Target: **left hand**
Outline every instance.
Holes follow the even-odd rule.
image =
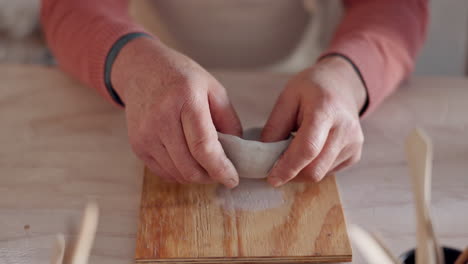
[[[268,175],[268,182],[275,187],[282,185],[294,178],[300,173],[298,178],[318,182],[329,172],[338,170],[351,165],[360,160],[363,141],[364,140],[359,118],[359,113],[366,99],[366,91],[362,82],[350,63],[341,57],[333,56],[322,60],[314,66],[303,71],[291,79],[278,99],[274,108],[262,132],[262,141],[271,142],[287,138],[291,131],[297,130],[297,134],[286,151],[278,160]]]

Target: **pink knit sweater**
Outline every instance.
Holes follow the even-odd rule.
[[[399,84],[412,70],[416,54],[421,47],[425,38],[428,16],[428,5],[427,0],[343,0],[345,5],[345,15],[329,47],[323,54],[338,53],[350,59],[359,70],[367,88],[369,97],[368,113],[381,103]],[[128,13],[128,0],[42,0],[41,20],[48,44],[62,68],[86,84],[96,89],[104,96],[110,99],[104,81],[104,70],[106,57],[114,43],[125,34],[136,32],[145,32],[143,28],[133,22]]]

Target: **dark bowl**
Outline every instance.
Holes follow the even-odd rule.
[[[459,255],[462,253],[460,250],[448,247],[443,247],[444,256],[445,260],[445,264],[454,264]],[[406,252],[400,256],[400,261],[404,264],[415,264],[415,250],[413,249]]]

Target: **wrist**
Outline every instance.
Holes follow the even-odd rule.
[[[145,58],[150,53],[149,49],[154,50],[154,46],[158,41],[152,38],[146,37],[139,37],[132,39],[126,43],[119,49],[118,53],[112,63],[109,74],[109,82],[111,86],[124,103],[127,96],[128,91],[131,87],[138,73],[144,70],[144,66],[148,64]]]
[[[356,108],[356,110],[360,115],[367,106],[368,98],[367,89],[358,69],[354,65],[353,63],[344,56],[337,54],[327,56],[318,62],[318,67],[325,69],[327,75],[337,80],[337,89],[341,90],[345,89],[349,94]]]

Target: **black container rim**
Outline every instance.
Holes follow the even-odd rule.
[[[442,247],[443,249],[445,258],[446,258],[450,255],[452,256],[456,255],[458,257],[462,252],[462,251],[456,248],[444,246]],[[406,261],[410,258],[414,258],[415,254],[415,249],[410,249],[412,250],[409,250],[400,255],[399,259],[402,263],[406,264],[410,264]],[[453,264],[451,263],[445,263],[448,264]],[[410,262],[413,263],[415,262]]]

